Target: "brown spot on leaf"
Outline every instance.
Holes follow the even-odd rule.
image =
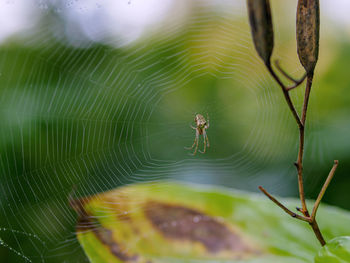
[[[92,231],[95,235],[110,251],[114,255],[120,260],[126,262],[136,262],[138,258],[138,255],[132,254],[127,253],[113,237],[113,232],[110,230],[100,225],[95,216],[91,216],[84,208],[84,204],[88,201],[84,199],[75,200],[71,199],[69,201],[70,205],[78,214],[77,233],[81,232],[80,233],[88,231]]]
[[[113,238],[113,234],[111,230],[101,227],[97,227],[99,228],[94,228],[93,231],[97,238],[110,249],[111,253],[115,255],[116,257],[122,261],[129,262],[134,262],[138,259],[138,255],[129,255]]]
[[[223,251],[255,253],[258,253],[247,246],[240,236],[232,231],[228,226],[212,217],[198,211],[183,206],[166,204],[157,202],[147,202],[144,208],[145,214],[155,228],[156,228],[167,238],[199,242],[204,245],[207,250],[211,253],[217,253]]]

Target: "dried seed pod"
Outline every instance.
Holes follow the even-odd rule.
[[[259,55],[267,65],[270,63],[270,59],[272,52],[274,43],[272,22],[270,5],[269,0],[247,0],[248,12],[252,35],[255,47]]]
[[[316,65],[318,59],[319,45],[319,31],[320,23],[319,4],[319,0],[298,0],[297,12],[296,23],[296,28],[297,50],[300,61],[303,66],[308,74],[312,74]]]

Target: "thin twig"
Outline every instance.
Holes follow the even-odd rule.
[[[294,78],[285,71],[280,65],[279,61],[277,60],[276,59],[275,64],[276,68],[281,72],[283,76],[284,76],[291,81],[294,82],[294,85],[289,87],[286,87],[286,90],[289,91],[299,86],[305,79],[307,75],[306,72],[300,79],[296,79]]]
[[[269,61],[266,65],[269,72],[281,88],[289,108],[299,128],[299,147],[297,160],[295,163],[298,174],[298,181],[299,195],[302,206],[302,208],[296,209],[304,215],[299,215],[291,211],[266,191],[263,187],[259,186],[259,188],[267,197],[288,214],[293,217],[303,221],[308,222],[321,245],[324,246],[326,243],[322,235],[315,217],[320,202],[334,174],[336,167],[333,167],[321,191],[313,209],[312,216],[310,216],[306,203],[304,190],[303,177],[303,156],[304,150],[305,128],[307,112],[313,77],[313,72],[310,72],[304,76],[299,80],[294,79],[281,68],[277,61],[276,66],[286,78],[294,82],[294,86],[288,87],[284,85],[271,66]],[[306,77],[307,81],[305,90],[304,101],[301,116],[300,118],[290,97],[289,91],[298,86],[305,80]]]
[[[306,203],[303,182],[303,159],[305,132],[306,117],[311,89],[313,76],[312,74],[309,74],[307,78],[303,107],[302,112],[302,116],[301,121],[302,125],[299,129],[299,147],[297,160],[296,165],[298,173],[298,180],[299,192],[300,200],[302,205],[302,209],[301,212],[305,215],[303,216],[309,217],[309,214]]]
[[[335,172],[337,168],[338,164],[338,160],[336,160],[335,159],[334,164],[319,194],[316,200],[312,211],[311,218],[313,220],[315,220],[316,214],[321,201],[331,181],[335,174]]]
[[[287,91],[289,91],[296,88],[302,84],[306,77],[306,74],[305,74],[300,81],[300,82],[294,84],[294,85],[287,87],[286,88]]]
[[[304,103],[302,114],[302,118],[301,120],[290,97],[289,92],[286,87],[278,77],[272,68],[270,64],[265,64],[269,72],[279,85],[282,89],[284,96],[289,107],[298,125],[299,129],[299,148],[297,162],[295,163],[298,171],[298,182],[299,194],[302,205],[302,209],[301,211],[305,217],[309,217],[309,215],[306,204],[304,191],[302,174],[303,172],[303,165],[302,165],[304,145],[304,126],[306,118],[306,113],[308,104],[308,100],[311,88],[312,80],[312,76],[308,78],[307,86],[305,96],[307,98]]]
[[[279,85],[281,88],[284,95],[286,101],[297,123],[299,128],[301,128],[303,125],[297,112],[291,99],[288,91],[285,86],[274,71],[271,66],[272,65],[268,63],[266,66],[268,70],[271,75]]]
[[[305,127],[306,118],[306,115],[309,101],[309,97],[310,95],[311,89],[313,78],[313,74],[309,74],[307,77],[306,89],[305,90],[304,102],[302,112],[302,117],[301,121]]]
[[[299,195],[302,206],[302,207],[299,211],[303,213],[305,216],[309,216],[307,207],[305,199],[305,196],[303,182],[303,162],[304,142],[304,124],[299,130],[299,147],[297,161],[295,164],[297,169],[298,177],[298,181]]]
[[[259,189],[272,201],[278,206],[282,209],[288,214],[293,217],[310,223],[309,219],[303,216],[297,214],[293,212],[286,207],[275,198],[271,195],[261,186],[259,186]]]

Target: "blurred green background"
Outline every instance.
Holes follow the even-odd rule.
[[[293,163],[296,159],[298,131],[279,89],[266,72],[252,45],[246,14],[245,1],[184,1],[36,1],[1,1],[0,18],[0,238],[6,245],[0,245],[0,262],[85,262],[86,258],[75,238],[76,213],[68,206],[68,197],[85,196],[115,188],[121,185],[145,181],[176,180],[224,186],[250,191],[257,191],[257,185],[263,185],[272,193],[283,196],[297,196],[296,172]],[[321,1],[321,47],[309,109],[305,155],[305,189],[308,198],[315,198],[335,158],[341,161],[336,176],[324,198],[325,203],[349,209],[350,127],[349,63],[350,59],[350,21],[345,11],[349,4],[346,0]],[[295,13],[296,1],[274,1],[272,3],[275,34],[274,59],[279,59],[284,68],[297,77],[304,75],[296,54],[295,31]],[[183,148],[192,145],[195,134],[190,127],[197,112],[210,117],[209,138],[211,145],[206,153],[193,156]],[[292,92],[293,99],[300,110],[304,86]]]

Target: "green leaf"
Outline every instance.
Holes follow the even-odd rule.
[[[71,201],[71,205],[78,212],[77,237],[91,262],[228,262],[236,262],[263,263],[267,262],[290,263],[312,262],[320,246],[311,229],[307,224],[290,217],[263,196],[255,194],[215,187],[206,187],[198,185],[188,185],[176,183],[150,183],[126,186],[94,196]],[[318,219],[321,230],[327,240],[340,235],[350,235],[350,230],[348,226],[350,221],[350,213],[333,207],[320,206]],[[283,203],[292,208],[299,204],[296,200],[282,199]]]
[[[332,240],[325,246],[321,248],[318,254],[315,258],[315,263],[346,263],[350,262],[350,237],[348,236],[344,236],[340,237],[337,237]]]

